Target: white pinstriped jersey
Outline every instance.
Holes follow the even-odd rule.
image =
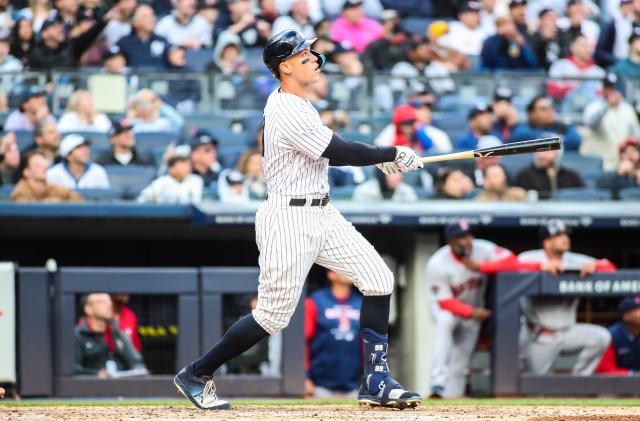
[[[276,90],[269,95],[264,111],[264,141],[263,170],[268,193],[289,196],[320,196],[329,192],[328,173],[329,160],[321,156],[333,136],[333,132],[323,124],[317,111],[310,102],[295,95]]]

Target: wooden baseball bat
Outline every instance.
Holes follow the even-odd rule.
[[[509,143],[493,147],[478,149],[467,151],[451,153],[420,158],[423,163],[429,163],[452,160],[477,158],[493,156],[501,156],[530,153],[553,150],[557,150],[561,149],[562,143],[559,137],[551,137],[546,138],[517,142]]]

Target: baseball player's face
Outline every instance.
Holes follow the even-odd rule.
[[[545,243],[551,253],[555,255],[560,255],[570,250],[571,246],[570,240],[569,236],[565,233],[558,235],[545,240]]]
[[[317,57],[311,53],[310,49],[306,49],[291,57],[283,63],[286,63],[290,69],[290,74],[302,84],[304,85],[313,83],[318,81],[320,76],[320,66]]]
[[[629,325],[630,325],[635,329],[640,329],[640,308],[636,308],[636,309],[626,312],[623,317],[623,321]]]
[[[453,253],[459,257],[463,257],[471,255],[473,238],[472,234],[467,234],[462,236],[454,238],[455,239],[450,240],[449,244]]]

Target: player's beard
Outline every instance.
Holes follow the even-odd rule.
[[[472,247],[458,246],[454,246],[450,248],[452,249],[452,251],[457,257],[462,258],[466,257],[471,255]]]

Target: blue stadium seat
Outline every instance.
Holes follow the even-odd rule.
[[[109,165],[105,167],[112,186],[112,187],[122,190],[122,198],[129,199],[134,199],[141,190],[149,184],[156,177],[156,168],[153,166],[131,165],[127,166]]]
[[[375,139],[375,135],[373,133],[369,134],[364,134],[356,130],[345,130],[339,133],[343,138],[348,140],[366,143],[371,145]]]
[[[596,156],[586,155],[582,155],[576,152],[571,152],[565,151],[562,156],[561,165],[578,172],[586,170],[602,170],[602,158]]]
[[[213,56],[213,49],[202,48],[198,50],[187,49],[185,58],[188,66],[192,71],[198,72],[205,71],[208,65],[212,62]]]
[[[636,187],[631,187],[629,188],[625,188],[620,190],[619,193],[620,200],[625,201],[640,201],[640,188]]]
[[[595,201],[609,201],[612,197],[611,191],[606,189],[586,188],[567,188],[565,189],[561,189],[553,193],[552,200],[559,201],[582,201],[586,200]]]
[[[582,170],[578,171],[586,186],[592,188],[596,187],[597,180],[601,178],[604,174],[604,171],[601,169],[588,169],[586,170]]]
[[[248,148],[248,146],[244,144],[237,144],[225,145],[221,144],[218,148],[218,154],[219,160],[223,166],[223,167],[228,168],[235,167],[240,157]]]
[[[180,137],[176,134],[165,132],[144,132],[135,134],[136,144],[136,148],[141,152],[146,153],[150,153],[154,148],[164,146],[162,147],[166,147],[169,143],[173,142],[178,143]]]
[[[246,48],[244,54],[245,52],[245,59],[250,71],[259,71],[265,69],[263,58],[263,48]]]
[[[520,171],[527,167],[532,163],[532,159],[531,155],[526,155],[516,155],[506,156],[501,159],[500,163],[504,167],[510,180],[514,180]]]
[[[0,185],[0,201],[8,201],[10,198],[10,196],[15,187],[15,185],[11,184]]]
[[[15,130],[14,133],[16,137],[16,143],[18,147],[21,151],[25,148],[30,145],[34,142],[33,133],[32,131],[22,130]]]
[[[421,171],[411,171],[403,174],[403,182],[413,187],[421,187],[422,185],[421,175]]]
[[[235,132],[229,128],[215,128],[210,130],[213,136],[217,138],[219,142],[219,146],[225,146],[242,145],[246,148],[255,143],[255,133],[251,133],[246,131],[240,132]]]
[[[355,186],[343,186],[339,187],[331,187],[330,193],[331,199],[340,200],[351,200],[353,196],[353,193],[355,189]]]
[[[233,121],[237,120],[237,117],[225,115],[221,115],[217,113],[194,113],[185,115],[185,126],[189,129],[196,129],[203,128],[207,129],[220,128],[229,128]]]
[[[80,189],[76,192],[81,195],[86,201],[91,202],[97,202],[116,201],[122,199],[123,191],[117,187],[113,187],[108,189]]]
[[[423,37],[427,34],[427,30],[429,26],[435,19],[431,18],[415,17],[404,17],[400,22],[400,28],[405,32],[419,35]]]
[[[71,134],[76,134],[81,136],[90,140],[92,148],[94,147],[103,148],[110,146],[109,136],[105,133],[96,132],[90,131],[72,131],[66,132],[60,134],[62,140],[66,135]]]

